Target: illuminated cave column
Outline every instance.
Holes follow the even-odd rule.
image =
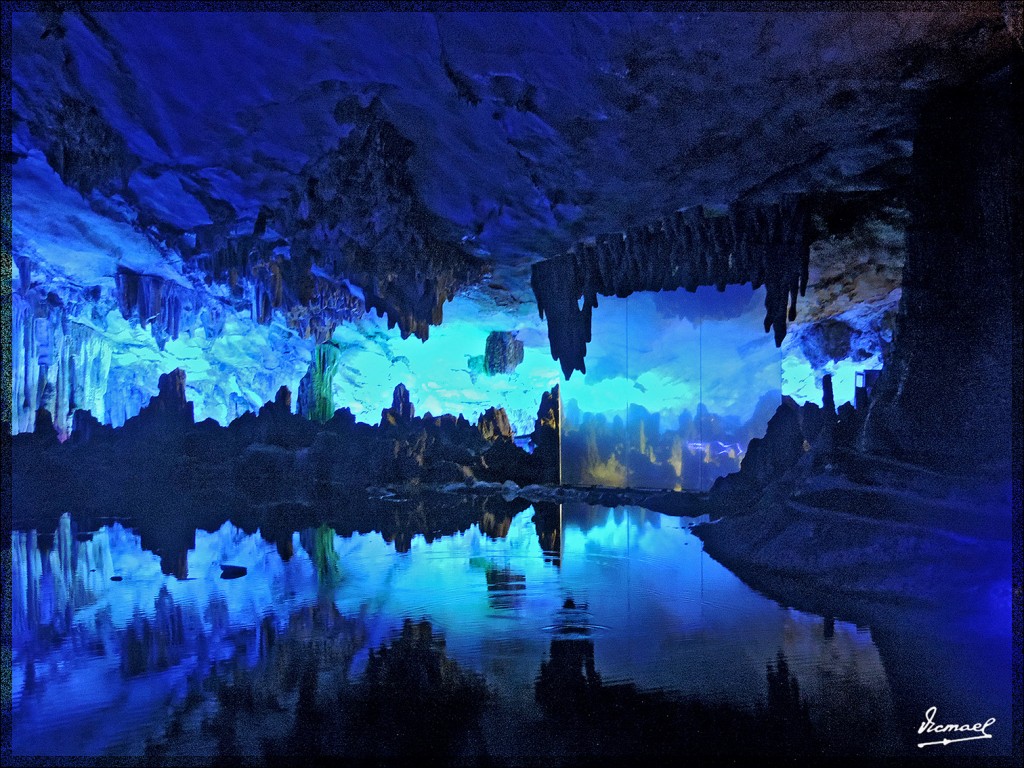
[[[332,393],[332,385],[341,360],[341,351],[334,343],[329,342],[317,345],[307,372],[300,382],[298,392],[298,413],[312,420],[326,422],[334,415],[334,407]]]

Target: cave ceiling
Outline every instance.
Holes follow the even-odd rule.
[[[843,12],[808,6],[792,12],[566,13],[109,12],[81,3],[11,14],[11,100],[12,258],[16,279],[54,293],[65,306],[108,300],[163,341],[200,324],[211,339],[244,307],[257,324],[278,323],[302,339],[329,340],[335,328],[372,311],[405,336],[426,338],[454,296],[468,297],[482,316],[537,314],[532,265],[614,233],[642,231],[693,207],[772,206],[805,193],[898,189],[908,171],[918,108],[939,87],[970,81],[1019,54],[1019,32],[1005,2],[877,5]],[[784,333],[792,264],[765,325]],[[286,349],[280,333],[267,331],[262,342]]]
[[[331,266],[365,291],[378,271],[403,257],[426,270],[435,265],[453,286],[480,280],[528,297],[526,266],[590,236],[645,224],[679,208],[812,189],[865,189],[891,184],[909,153],[920,93],[988,68],[1012,46],[998,3],[969,3],[947,8],[866,12],[619,14],[108,13],[92,11],[14,14],[13,97],[17,154],[38,149],[66,184],[84,194],[119,198],[143,231],[176,247],[178,232],[207,234],[187,257],[274,223],[284,241],[300,236],[308,248],[379,251],[370,256],[349,255]],[[445,248],[485,259],[484,269],[441,254]],[[324,231],[311,231],[303,217],[316,218]],[[332,204],[354,194],[361,202]]]

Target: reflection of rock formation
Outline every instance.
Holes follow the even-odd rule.
[[[58,633],[68,632],[75,609],[91,604],[108,589],[114,572],[107,528],[88,534],[78,534],[69,514],[63,514],[52,537],[52,546],[45,550],[42,545],[49,542],[49,535],[38,535],[34,530],[27,533],[14,530],[11,541],[12,567],[11,597],[12,601],[12,630],[14,638],[25,639],[44,627],[50,627]]]
[[[300,533],[300,540],[303,547],[310,555],[316,569],[320,583],[327,586],[338,584],[341,578],[340,560],[335,549],[335,530],[325,525],[315,529],[306,529]]]
[[[492,564],[487,567],[485,574],[488,597],[488,605],[495,610],[513,610],[521,606],[523,597],[522,592],[526,591],[526,578],[524,574],[513,572],[509,566],[497,567]]]
[[[546,711],[555,716],[579,712],[585,708],[588,700],[594,698],[594,693],[601,685],[601,678],[595,667],[593,641],[585,639],[552,640],[548,660],[542,662],[535,688],[537,701]]]
[[[634,683],[604,683],[594,664],[594,642],[589,639],[554,639],[535,682],[535,696],[545,715],[545,727],[539,730],[539,751],[553,750],[555,745],[572,750],[578,756],[613,756],[676,757],[680,754],[714,756],[773,754],[799,755],[833,753],[820,740],[808,716],[808,708],[780,650],[776,664],[767,666],[768,695],[766,704],[751,710],[726,704],[710,704],[697,700],[679,700],[664,692],[639,690]]]
[[[475,674],[465,671],[446,654],[444,638],[436,634],[428,621],[415,623],[407,619],[400,635],[387,646],[371,652],[363,679],[353,692],[348,709],[355,754],[387,756],[421,754],[450,755],[458,742],[466,739],[470,728],[479,717],[488,695],[484,681]]]
[[[153,618],[137,614],[122,635],[121,662],[121,673],[129,677],[151,671],[162,670],[180,663],[186,643],[186,628],[182,607],[176,604],[164,584],[156,598]]]
[[[538,502],[533,504],[534,512],[533,521],[540,545],[546,560],[552,562],[556,567],[560,567],[561,563],[563,542],[562,529],[562,506],[558,504]]]

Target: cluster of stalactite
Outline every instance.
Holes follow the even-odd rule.
[[[698,207],[676,212],[652,225],[599,237],[578,244],[570,253],[534,264],[531,281],[541,316],[547,318],[551,351],[568,379],[575,370],[585,372],[584,356],[591,337],[591,313],[598,304],[598,295],[625,297],[634,292],[685,289],[694,291],[699,287],[749,283],[766,288],[765,332],[773,328],[777,346],[785,339],[787,320],[796,319],[796,297],[807,289],[810,240],[808,206],[802,196],[792,195],[775,204],[736,202],[723,212]]]
[[[81,407],[100,414],[107,414],[113,405],[107,398],[113,349],[110,342],[88,325],[70,318],[64,304],[57,295],[24,285],[11,293],[11,428],[14,433],[33,431],[37,409],[44,409],[51,413],[59,436],[65,438],[70,431],[74,412]],[[26,274],[29,264],[21,262],[22,275]]]
[[[458,290],[480,278],[485,270],[482,261],[464,252],[454,239],[447,236],[441,222],[419,199],[407,164],[416,147],[389,122],[377,114],[374,105],[354,117],[356,126],[338,146],[305,167],[300,182],[282,208],[268,216],[268,222],[289,241],[291,261],[300,267],[284,275],[304,308],[319,304],[327,317],[338,311],[342,318],[352,310],[351,296],[361,292],[361,306],[387,318],[389,327],[398,326],[403,336],[426,339],[431,325],[441,324],[444,303],[454,297]]]
[[[139,273],[119,265],[115,277],[115,297],[122,315],[125,319],[136,318],[141,327],[150,329],[158,345],[162,350],[168,338],[177,339],[183,330],[190,330],[199,324],[204,303],[194,290],[158,276]],[[206,322],[205,326],[209,331],[216,323]]]
[[[444,230],[443,222],[420,201],[407,164],[415,147],[371,107],[353,107],[354,130],[333,149],[304,167],[290,195],[275,208],[262,208],[250,233],[240,234],[231,220],[198,227],[193,241],[176,241],[187,264],[210,282],[226,285],[233,299],[251,301],[253,320],[267,324],[278,310],[299,334],[322,344],[330,339],[337,324],[354,320],[370,309],[387,318],[389,329],[398,326],[403,337],[428,338],[429,326],[441,324],[444,303],[484,274],[485,264],[467,253]]]
[[[66,439],[74,428],[76,412],[87,411],[101,423],[119,425],[138,413],[148,398],[138,381],[139,372],[114,365],[114,342],[101,331],[106,313],[116,305],[126,319],[133,318],[150,331],[161,349],[166,341],[202,323],[209,339],[220,333],[224,324],[224,308],[214,303],[203,306],[199,293],[159,278],[120,268],[116,276],[113,296],[102,294],[99,288],[59,293],[45,290],[40,281],[33,283],[31,261],[21,256],[17,260],[19,278],[11,293],[11,343],[10,378],[11,433],[31,432],[35,427],[36,412],[42,409],[50,413],[59,438]]]
[[[253,320],[261,324],[270,323],[276,311],[281,313],[288,325],[305,338],[314,338],[318,344],[329,340],[338,324],[356,319],[364,313],[363,301],[343,277],[334,277],[316,263],[316,254],[299,247],[292,250],[284,238],[267,231],[262,217],[252,235],[229,237],[217,226],[206,227],[196,239],[196,245],[183,251],[188,264],[202,273],[206,280],[226,285],[233,299],[241,303],[249,301]]]

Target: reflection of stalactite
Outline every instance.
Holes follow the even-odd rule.
[[[36,532],[12,532],[12,614],[14,637],[21,637],[34,632],[41,626],[51,626],[61,634],[70,628],[71,617],[76,609],[92,604],[108,589],[110,578],[113,574],[113,563],[108,531],[105,527],[91,534],[76,535],[70,516],[65,513],[60,519],[53,535],[53,546],[46,555],[40,548],[39,537]]]
[[[37,532],[33,530],[27,533],[18,531],[12,531],[12,577],[11,588],[12,610],[12,635],[16,640],[38,628],[41,619],[40,598],[43,565],[41,554],[38,548]]]
[[[309,555],[316,569],[320,583],[325,585],[336,584],[341,578],[340,560],[334,546],[335,530],[327,526],[321,526],[316,529],[306,529],[300,533],[300,542]]]
[[[579,244],[573,252],[534,264],[531,280],[541,317],[547,317],[551,351],[568,379],[575,369],[585,373],[584,356],[591,337],[591,313],[598,304],[597,295],[625,297],[636,291],[693,290],[700,286],[750,283],[756,288],[766,286],[765,330],[773,329],[777,346],[785,337],[787,319],[795,319],[797,295],[806,289],[809,254],[806,207],[798,196],[790,196],[778,205],[733,204],[725,214],[717,214],[700,207],[674,213],[654,225],[605,236]]]

